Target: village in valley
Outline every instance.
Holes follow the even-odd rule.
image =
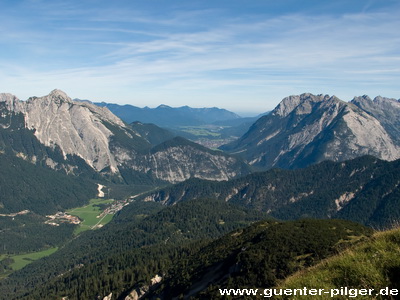
[[[57,212],[56,214],[52,215],[47,215],[46,217],[50,219],[44,222],[47,224],[54,226],[59,226],[61,222],[62,223],[67,223],[79,225],[81,222],[81,221],[77,216],[73,216],[68,214],[64,212]]]
[[[131,202],[133,198],[131,198],[124,200],[104,199],[105,194],[102,190],[105,186],[98,184],[98,192],[97,199],[92,199],[88,205],[65,212],[58,212],[55,214],[46,216],[49,220],[45,221],[46,224],[54,226],[60,226],[60,224],[65,223],[78,225],[92,229],[99,228],[112,219],[113,216],[125,206]]]
[[[102,227],[101,221],[108,215],[112,216],[122,209],[122,208],[131,202],[128,200],[118,200],[110,199],[107,201],[113,201],[104,210],[100,210],[99,206],[96,204],[101,202],[104,203],[104,199],[93,199],[90,204],[84,207],[76,209],[72,212],[58,212],[55,214],[45,216],[50,219],[44,222],[46,224],[59,227],[61,223],[66,223],[78,225],[82,224],[86,219],[86,218],[82,216],[83,214],[87,215],[89,212],[95,215],[95,218],[99,220],[94,225],[92,229]],[[85,212],[84,209],[88,209]],[[92,208],[95,207],[96,209]]]

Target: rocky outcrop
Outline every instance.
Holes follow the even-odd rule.
[[[124,298],[124,300],[137,300],[141,299],[148,293],[150,289],[155,287],[156,286],[162,281],[162,277],[157,274],[156,276],[151,279],[150,284],[151,285],[145,285],[132,290],[129,294],[129,295]]]
[[[111,293],[107,296],[103,297],[103,300],[112,300],[112,293]]]
[[[246,134],[237,141],[220,148],[242,156],[252,165],[264,168],[278,167],[289,168],[302,167],[325,160],[341,161],[364,155],[372,155],[382,159],[391,161],[400,157],[400,147],[395,137],[400,138],[400,131],[398,122],[400,114],[394,109],[388,107],[397,107],[398,102],[377,97],[373,102],[365,98],[354,100],[350,103],[344,102],[334,96],[322,95],[302,94],[302,95],[286,97],[270,114],[259,119],[249,130]],[[391,122],[388,121],[386,110],[391,110]],[[390,123],[398,130],[388,130]],[[375,109],[373,114],[372,109],[366,110],[367,104]]]

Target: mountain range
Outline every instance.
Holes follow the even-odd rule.
[[[95,102],[96,105],[102,107],[107,107],[112,112],[123,120],[128,123],[136,122],[136,121],[144,123],[152,123],[162,127],[193,126],[208,124],[220,121],[235,120],[241,119],[242,118],[238,115],[225,109],[215,107],[209,108],[193,108],[188,106],[176,107],[176,108],[165,105],[161,105],[155,108],[151,108],[147,107],[141,108],[131,105],[121,105],[103,102]]]
[[[248,173],[249,169],[240,159],[218,151],[213,151],[184,139],[177,137],[169,140],[161,139],[161,143],[154,147],[155,139],[147,133],[142,135],[132,127],[123,122],[106,108],[99,107],[91,103],[71,100],[63,91],[55,90],[45,97],[32,97],[25,101],[21,101],[11,94],[0,94],[1,128],[4,137],[0,143],[3,148],[10,148],[18,155],[33,163],[40,163],[54,169],[78,175],[84,172],[90,172],[113,178],[118,181],[130,183],[134,181],[151,182],[157,181],[174,183],[193,177],[205,178],[215,180],[225,180]],[[15,135],[17,140],[23,140],[17,144],[15,140],[4,135]]]
[[[236,141],[220,147],[222,150],[242,156],[250,165],[265,169],[273,167],[288,168],[296,168],[303,167],[326,160],[340,161],[368,154],[386,160],[394,160],[400,157],[399,129],[400,115],[400,102],[395,99],[377,97],[373,101],[366,96],[354,98],[351,102],[345,102],[334,96],[306,94],[291,96],[283,99],[271,113],[258,119],[243,136]]]
[[[176,107],[172,107],[165,105],[161,105],[155,108],[146,107],[142,108],[130,105],[121,105],[103,102],[99,103],[93,103],[102,107],[106,107],[113,113],[124,121],[129,124],[139,123],[146,124],[150,123],[167,129],[176,135],[184,137],[195,142],[211,148],[216,148],[243,135],[249,128],[261,115],[253,117],[241,117],[234,113],[227,110],[214,107],[210,108],[193,108],[188,106]]]
[[[285,98],[270,114],[260,117],[242,137],[216,151],[203,147],[156,125],[138,121],[128,124],[109,110],[86,101],[75,101],[58,89],[47,95],[22,101],[10,94],[0,94],[0,255],[0,275],[7,274],[8,278],[0,279],[1,299],[131,299],[135,297],[168,299],[190,297],[217,298],[217,287],[273,286],[287,277],[369,237],[372,230],[364,227],[389,228],[400,220],[400,157],[399,100],[379,97],[372,100],[368,96],[356,97],[348,103],[333,96],[305,94]],[[47,225],[45,214],[87,204],[88,200],[98,195],[101,185],[106,185],[126,200],[125,190],[138,190],[106,226],[75,235],[75,224]],[[12,269],[14,254],[42,250],[50,247],[56,252],[19,270]],[[337,219],[349,220],[296,220],[304,218]],[[387,274],[400,267],[394,264]],[[161,106],[166,112],[171,108]]]
[[[0,145],[3,149],[9,148],[17,155],[32,163],[45,165],[68,174],[87,174],[111,178],[115,181],[130,183],[137,181],[146,182],[165,182],[176,183],[191,178],[197,178],[213,180],[227,180],[250,173],[249,165],[259,169],[268,169],[273,167],[288,168],[304,167],[326,160],[341,161],[368,154],[384,160],[394,160],[400,158],[400,104],[398,100],[379,97],[372,100],[366,96],[354,98],[351,102],[344,102],[333,96],[305,94],[287,97],[270,113],[258,119],[243,136],[235,141],[220,148],[232,154],[211,150],[189,141],[156,126],[137,122],[129,125],[111,113],[107,107],[100,107],[86,101],[73,101],[63,91],[55,90],[45,97],[32,97],[23,102],[11,94],[0,94],[0,104],[1,116],[0,121],[2,137]],[[201,114],[213,118],[211,111],[217,111],[220,119],[221,110],[213,109],[201,109]],[[183,106],[184,115],[191,117],[189,112],[196,109]],[[229,112],[223,111],[227,119],[236,117]],[[159,110],[172,109],[162,105]],[[247,166],[239,157],[248,162]]]

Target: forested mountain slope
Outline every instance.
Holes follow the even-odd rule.
[[[219,289],[254,288],[270,288],[276,286],[278,282],[297,271],[313,265],[325,258],[338,253],[356,241],[366,239],[373,231],[353,222],[334,220],[300,220],[288,222],[263,221],[246,228],[234,231],[216,240],[184,260],[178,262],[168,273],[160,285],[149,292],[144,299],[178,299],[183,296],[183,299],[226,299],[219,294]]]
[[[92,198],[97,195],[97,185],[89,180],[79,180],[75,177],[59,173],[51,169],[35,165],[9,153],[0,153],[0,213],[14,213],[24,210],[28,210],[42,215],[54,212],[58,209],[65,209],[80,206]]]
[[[146,201],[154,201],[169,205],[182,201],[207,197],[214,198],[267,212],[272,216],[282,219],[295,219],[303,217],[322,218],[343,218],[378,227],[386,227],[400,219],[399,195],[400,173],[400,160],[389,162],[380,160],[370,156],[366,156],[343,162],[335,162],[327,161],[302,169],[292,170],[274,169],[264,172],[256,173],[240,178],[221,183],[201,180],[189,180],[173,186],[159,190],[143,196]]]
[[[59,211],[64,211],[69,208],[81,206],[97,195],[97,185],[92,181],[85,179],[79,179],[73,176],[60,173],[48,168],[39,165],[35,165],[6,151],[0,153],[0,255],[6,253],[10,254],[24,252],[29,252],[50,247],[54,247],[72,236],[74,228],[73,224],[62,224],[57,227],[45,224],[47,214],[53,214]]]
[[[6,279],[0,282],[2,293],[0,299],[55,299],[67,296],[71,299],[94,299],[98,296],[107,295],[112,291],[115,297],[122,294],[138,284],[145,284],[156,274],[161,274],[185,255],[194,251],[212,239],[266,217],[266,214],[241,208],[222,201],[204,200],[189,201],[162,209],[161,204],[140,202],[129,205],[130,210],[123,210],[111,223],[99,230],[86,232],[68,243],[56,253],[51,256],[26,266],[23,270],[15,272]]]

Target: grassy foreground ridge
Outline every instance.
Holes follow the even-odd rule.
[[[377,292],[384,288],[395,289],[400,289],[400,228],[387,231],[375,233],[369,240],[344,251],[338,255],[327,259],[315,266],[294,274],[281,283],[279,288],[286,289],[300,289],[304,287],[318,289],[322,288],[326,290],[344,287],[360,289],[373,289]],[[369,296],[358,295],[356,299],[398,299],[400,295],[378,295],[374,292],[373,298]],[[291,299],[316,299],[317,296],[290,296]],[[333,299],[328,295],[322,295],[317,297],[319,299]],[[349,296],[336,296],[336,299],[349,299]],[[281,297],[276,299],[289,299]]]

